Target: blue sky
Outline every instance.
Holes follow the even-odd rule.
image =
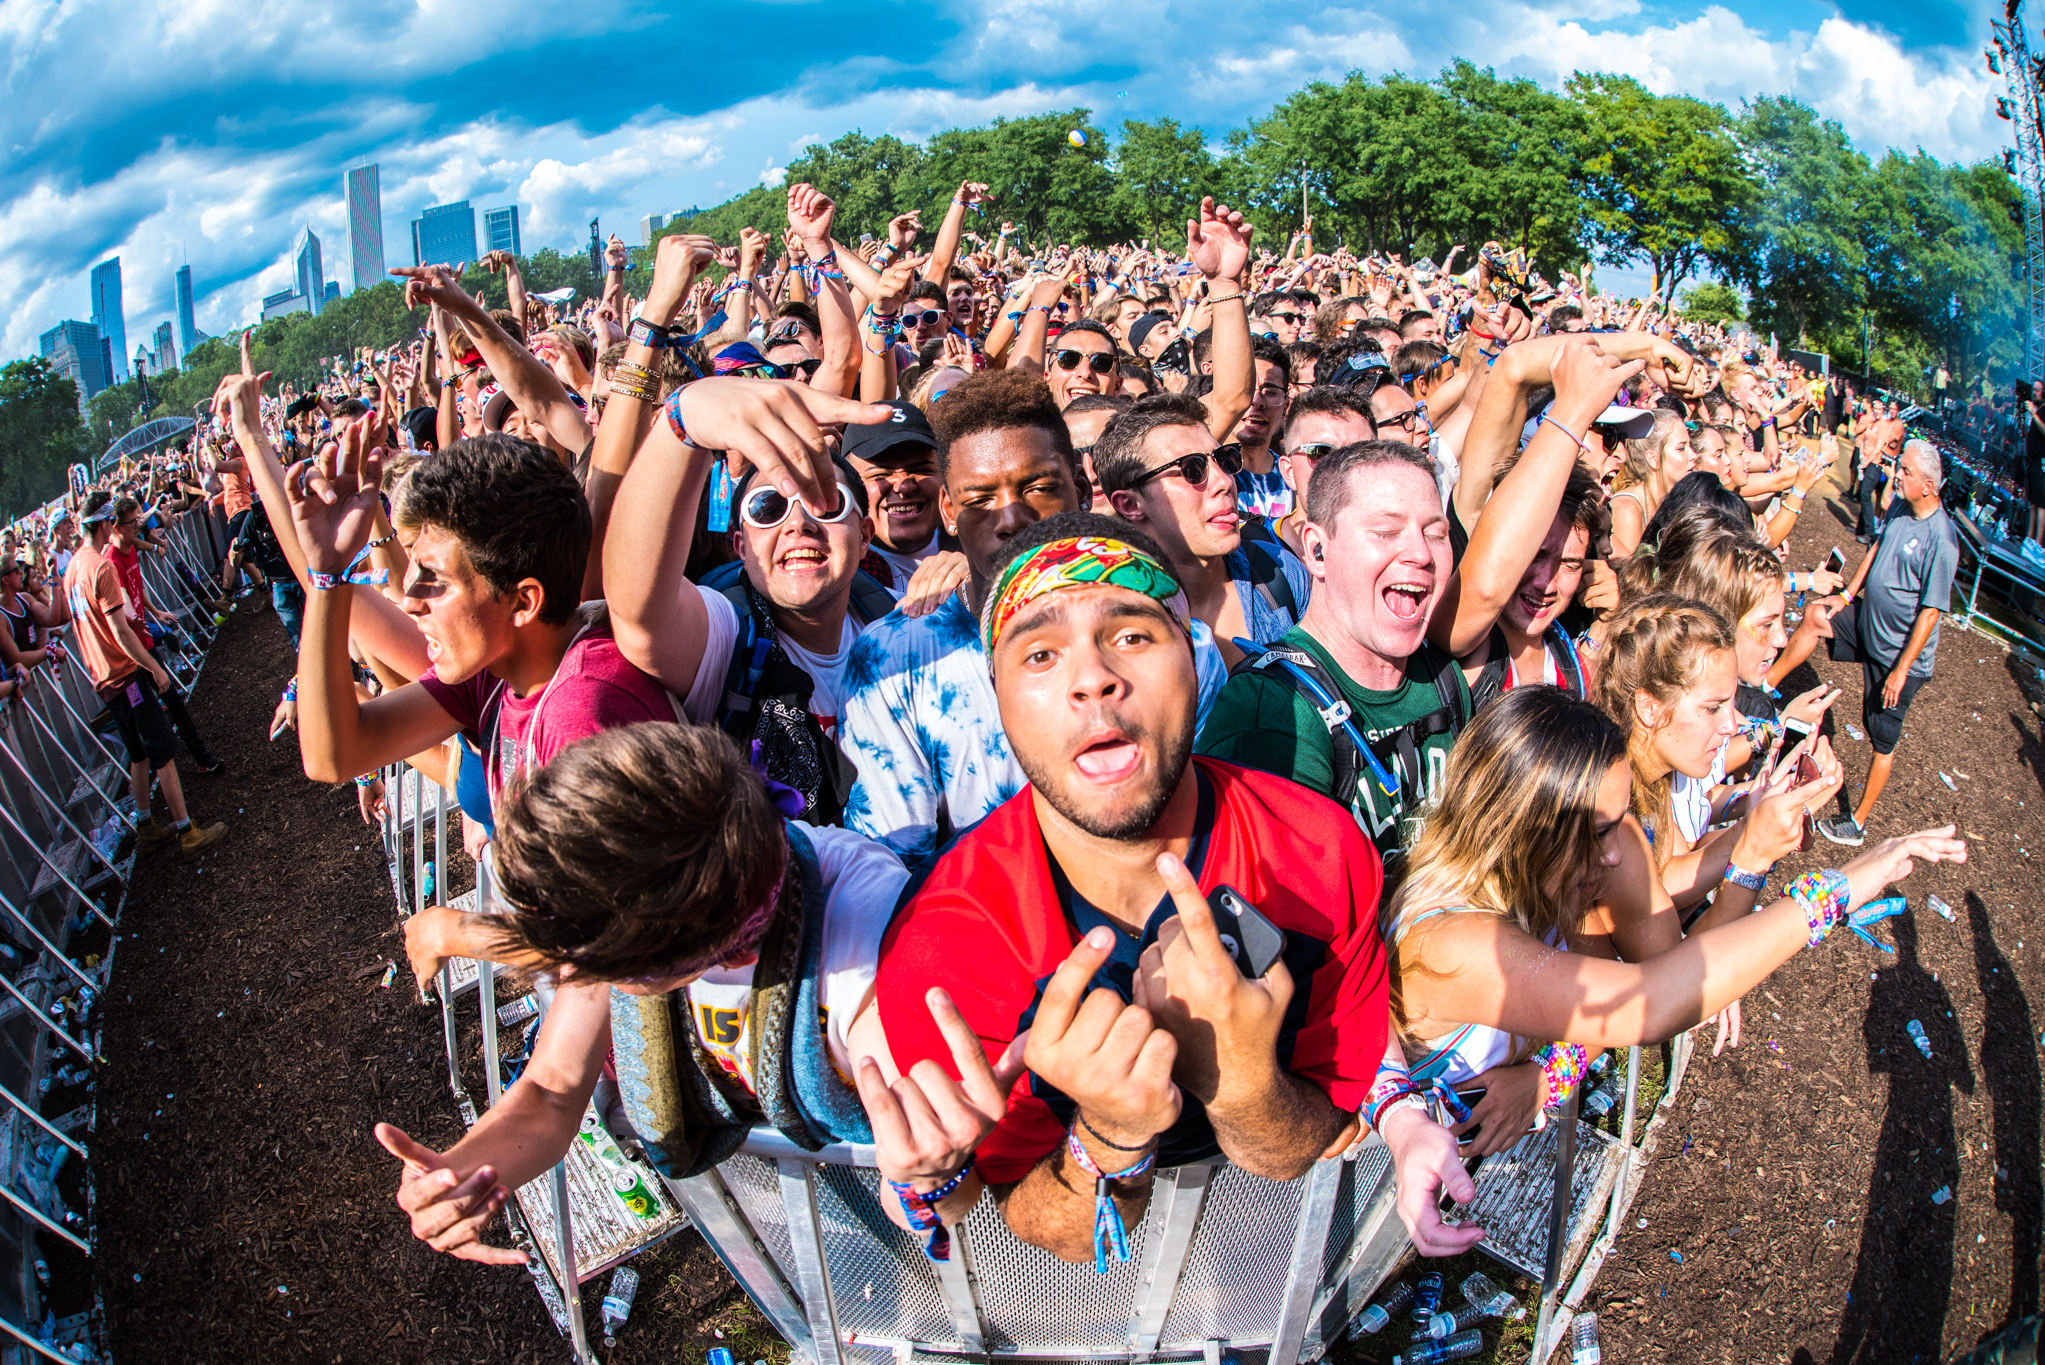
[[[122,256],[129,351],[171,312],[173,271],[192,264],[201,330],[215,334],[254,319],[261,295],[288,285],[292,242],[306,224],[322,237],[328,278],[347,277],[342,170],[368,160],[381,164],[386,264],[410,264],[408,221],[430,203],[519,204],[525,249],[577,243],[592,216],[634,241],[640,216],[718,201],[777,176],[801,145],[855,128],[910,137],[991,118],[1086,104],[1100,123],[1168,115],[1216,134],[1261,113],[1305,81],[1349,72],[1431,74],[1457,56],[1554,86],[1576,69],[1623,71],[1659,91],[1697,94],[1731,104],[1758,93],[1794,93],[1841,123],[1871,153],[1893,146],[1967,160],[1995,154],[2006,137],[1980,51],[1999,5],[1968,0],[1891,0],[1845,7],[1808,0],[1666,3],[1662,0],[1496,0],[1480,6],[1330,3],[1251,7],[1143,0],[1110,3],[758,0],[686,8],[637,0],[496,0],[484,7],[437,0],[358,0],[346,6],[242,0],[10,0],[0,7],[0,311],[0,359],[33,353],[37,335],[61,318],[89,316],[86,272],[109,254]]]

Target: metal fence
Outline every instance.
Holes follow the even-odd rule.
[[[1016,1240],[991,1199],[983,1199],[952,1232],[953,1259],[935,1263],[884,1214],[872,1147],[842,1143],[809,1153],[768,1127],[757,1128],[739,1153],[703,1176],[665,1182],[631,1153],[601,1151],[601,1093],[563,1164],[515,1194],[506,1211],[539,1293],[579,1362],[594,1361],[577,1291],[581,1284],[692,1223],[800,1359],[818,1365],[903,1360],[1318,1361],[1410,1254],[1385,1145],[1373,1134],[1290,1183],[1265,1180],[1220,1161],[1160,1170],[1146,1217],[1128,1231],[1132,1259],[1101,1275]],[[1542,1281],[1534,1360],[1553,1353],[1618,1232],[1688,1063],[1688,1035],[1664,1051],[1666,1093],[1641,1142],[1634,1142],[1641,1049],[1629,1053],[1619,1139],[1577,1120],[1574,1096],[1561,1120],[1478,1168],[1478,1199],[1449,1215],[1480,1220],[1491,1232],[1481,1249]],[[451,1087],[465,1125],[479,1117],[472,1076],[480,1069],[483,1107],[496,1103],[523,1042],[503,1045],[498,1019],[500,969],[458,959],[445,966],[437,986]],[[423,910],[430,878],[445,884],[451,800],[444,789],[403,764],[387,769],[383,835],[400,914]],[[492,886],[487,850],[473,889],[447,903],[488,913]],[[650,1211],[634,1212],[619,1186],[650,1195]],[[540,1016],[551,994],[540,984]]]
[[[80,664],[66,657],[29,672],[17,694],[0,706],[0,928],[12,959],[0,967],[0,1185],[0,1362],[102,1360],[105,1347],[105,1304],[93,1293],[88,1309],[58,1318],[52,1298],[86,1299],[96,1245],[92,1143],[96,1109],[94,1066],[101,1061],[99,1015],[121,939],[115,931],[134,869],[136,816],[124,748]],[[201,674],[218,623],[186,576],[211,581],[224,549],[224,525],[206,508],[167,527],[167,557],[143,555],[142,572],[155,606],[174,615],[159,651],[170,674],[188,691]],[[83,1168],[83,1208],[66,1196],[67,1169]]]

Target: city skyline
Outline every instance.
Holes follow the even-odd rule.
[[[1019,14],[945,0],[905,37],[855,29],[816,61],[784,62],[751,50],[707,79],[688,52],[746,34],[751,12],[685,13],[644,0],[593,9],[552,0],[509,0],[499,23],[461,23],[436,10],[219,2],[202,25],[137,24],[115,0],[67,0],[40,23],[5,33],[13,99],[0,112],[10,156],[0,166],[0,355],[25,355],[54,320],[82,311],[90,266],[118,253],[136,325],[173,310],[172,273],[191,264],[200,328],[218,333],[254,318],[259,300],[291,283],[297,232],[308,223],[329,244],[347,237],[346,168],[376,165],[387,263],[407,258],[406,225],[431,204],[518,205],[522,239],[574,250],[594,216],[624,236],[657,205],[712,204],[777,177],[803,146],[855,129],[920,141],[938,130],[1057,109],[1087,107],[1101,126],[1168,116],[1218,139],[1310,81],[1401,71],[1424,79],[1458,57],[1555,88],[1579,68],[1633,75],[1655,92],[1694,94],[1729,106],[1765,92],[1801,97],[1873,155],[1890,148],[1968,161],[1996,156],[2008,133],[1993,111],[2002,85],[1980,59],[1996,0],[1859,0],[1847,10],[1808,0],[1502,0],[1479,11],[1372,10],[1315,0],[1272,14],[1153,5]],[[557,76],[626,53],[649,68],[630,81],[587,83]],[[260,34],[261,42],[220,44],[221,32]]]

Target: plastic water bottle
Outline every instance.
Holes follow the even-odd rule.
[[[430,860],[424,862],[421,887],[424,900],[429,904],[435,904],[436,888],[436,875],[434,862]]]
[[[1927,1059],[1933,1058],[1933,1050],[1923,1025],[1917,1019],[1911,1019],[1906,1024],[1906,1030],[1919,1052]]]
[[[1417,1341],[1410,1346],[1404,1355],[1394,1357],[1394,1365],[1435,1365],[1434,1363],[1474,1357],[1484,1350],[1482,1334],[1477,1329],[1470,1329],[1440,1341]]]
[[[1488,1310],[1488,1305],[1466,1303],[1449,1311],[1439,1312],[1431,1318],[1425,1330],[1428,1337],[1434,1340],[1446,1339],[1479,1323],[1492,1315]]]
[[[615,1332],[628,1319],[640,1282],[639,1273],[629,1266],[622,1266],[614,1273],[609,1288],[602,1301],[601,1310],[606,1347],[616,1347]]]
[[[1372,1335],[1384,1329],[1396,1315],[1408,1307],[1414,1298],[1414,1291],[1411,1285],[1401,1282],[1391,1287],[1379,1302],[1369,1305],[1351,1324],[1346,1334],[1347,1339],[1355,1340],[1365,1335]]]
[[[1571,1342],[1571,1365],[1601,1365],[1601,1351],[1596,1314],[1579,1315],[1573,1322],[1570,1330]]]
[[[497,1007],[497,1018],[501,1028],[512,1028],[539,1013],[539,1001],[537,995],[527,995]]]
[[[1429,1272],[1421,1277],[1417,1285],[1411,1312],[1412,1321],[1424,1327],[1439,1309],[1446,1278],[1439,1272]]]
[[[733,1354],[728,1348],[718,1347],[710,1350],[707,1354],[707,1365],[735,1365]]]
[[[1489,1316],[1503,1316],[1516,1306],[1516,1299],[1481,1272],[1474,1272],[1461,1283],[1461,1291],[1468,1303],[1485,1307]]]

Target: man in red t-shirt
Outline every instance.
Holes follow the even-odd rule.
[[[113,501],[114,531],[106,554],[118,573],[129,603],[130,622],[139,641],[158,663],[164,662],[158,641],[165,625],[175,626],[175,617],[152,606],[141,570],[141,554],[146,545],[144,537],[145,514],[140,503],[128,496]],[[211,752],[190,712],[184,692],[172,677],[169,685],[161,690],[161,701],[199,774],[211,776],[222,771],[226,763]]]
[[[970,1027],[994,1057],[1025,1029],[1027,1074],[976,1151],[977,1176],[992,1186],[1015,1235],[1071,1261],[1115,1255],[1111,1211],[1096,1205],[1100,1178],[1123,1219],[1141,1216],[1153,1168],[1222,1154],[1247,1171],[1284,1181],[1349,1144],[1384,1050],[1389,1022],[1387,969],[1375,922],[1383,864],[1344,810],[1294,783],[1210,759],[1190,758],[1198,690],[1182,595],[1157,549],[1124,522],[1072,511],[1042,521],[1011,540],[982,621],[1004,728],[1031,785],[957,841],[900,911],[883,946],[876,996],[888,1046],[901,1071],[929,1058],[956,1075],[951,1051],[923,1002],[930,982],[945,981]],[[1245,978],[1221,937],[1208,898],[1226,884],[1284,933],[1283,949],[1260,978]]]
[[[82,519],[86,537],[64,573],[64,596],[75,625],[75,645],[99,696],[113,716],[130,759],[131,787],[139,814],[145,817],[136,835],[144,853],[176,841],[189,861],[228,837],[224,822],[200,829],[189,819],[176,767],[177,739],[158,697],[172,686],[168,675],[132,627],[128,599],[115,566],[107,556],[115,514],[110,494],[102,490],[88,494]],[[163,826],[150,816],[152,773],[163,793],[172,824]]]

